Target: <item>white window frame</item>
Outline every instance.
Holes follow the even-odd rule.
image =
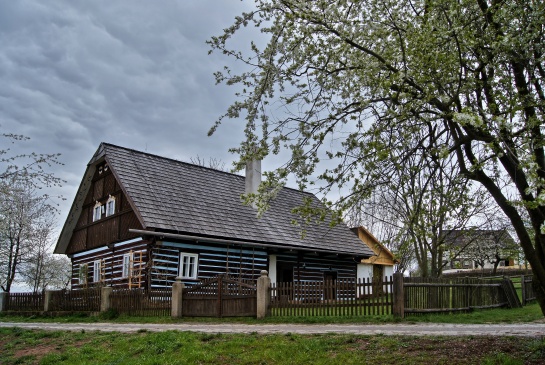
[[[97,201],[93,209],[93,222],[100,220],[102,216],[102,212],[103,206]]]
[[[122,278],[128,278],[133,268],[133,254],[131,253],[127,253],[123,255],[122,266]]]
[[[110,195],[109,198],[106,203],[106,217],[108,217],[115,214],[115,198]]]
[[[101,260],[95,260],[93,263],[93,282],[100,282],[101,274]]]
[[[198,254],[184,253],[180,253],[179,270],[179,277],[185,279],[196,280],[198,276]]]

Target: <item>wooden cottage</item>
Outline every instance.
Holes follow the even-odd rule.
[[[306,237],[301,238],[301,227],[291,223],[296,218],[290,211],[309,197],[319,204],[318,199],[311,194],[288,188],[282,189],[265,214],[258,219],[254,208],[241,204],[241,194],[260,181],[259,165],[248,172],[249,178],[108,144],[102,143],[88,165],[55,249],[55,253],[66,254],[71,258],[73,271],[72,288],[78,288],[99,285],[154,288],[170,286],[178,276],[188,285],[224,273],[243,279],[256,279],[262,270],[268,270],[272,282],[356,278],[361,260],[372,257],[373,253],[344,223],[331,228],[327,222],[306,226]]]

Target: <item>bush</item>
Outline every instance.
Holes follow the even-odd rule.
[[[99,314],[99,318],[102,320],[111,320],[115,319],[119,317],[119,314],[117,310],[111,308],[106,311]]]

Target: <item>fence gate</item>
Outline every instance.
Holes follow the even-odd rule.
[[[223,275],[205,280],[200,283],[188,288],[185,288],[183,292],[182,315],[190,317],[217,317],[240,316],[256,316],[257,312],[257,293],[255,281],[242,280]]]

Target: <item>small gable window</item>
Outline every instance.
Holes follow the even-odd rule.
[[[198,254],[180,253],[180,259],[179,276],[183,279],[190,279],[197,280],[198,262]]]
[[[97,201],[93,209],[93,222],[101,219],[102,215],[103,206]]]
[[[115,212],[115,198],[110,195],[109,198],[106,203],[106,217],[113,215]]]
[[[122,270],[122,278],[128,278],[130,275],[131,269],[132,271],[133,261],[132,252],[123,255]]]

